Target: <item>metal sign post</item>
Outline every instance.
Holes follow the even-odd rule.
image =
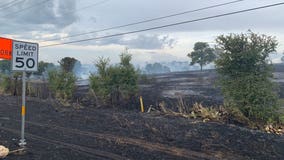
[[[24,148],[27,143],[26,144],[25,135],[25,131],[26,101],[26,72],[34,72],[38,71],[38,52],[39,48],[37,43],[33,43],[18,41],[13,40],[12,49],[12,70],[15,71],[21,71],[23,72],[22,77],[22,98],[21,115],[22,119],[21,126],[21,138],[19,144],[20,146]]]
[[[25,122],[26,106],[26,73],[27,72],[23,71],[22,78],[22,105],[21,114],[22,118],[21,129],[21,137],[19,145],[22,147],[24,147],[26,145],[24,133],[25,131]]]

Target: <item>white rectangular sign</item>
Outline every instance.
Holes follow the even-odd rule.
[[[34,72],[38,71],[38,55],[39,47],[37,43],[31,43],[27,42],[17,41],[14,40],[13,42],[12,53],[12,70],[15,71],[21,71]]]

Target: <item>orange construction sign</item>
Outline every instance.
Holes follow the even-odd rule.
[[[12,58],[12,46],[13,40],[11,39],[4,38],[0,37],[0,59],[4,59],[11,60]]]

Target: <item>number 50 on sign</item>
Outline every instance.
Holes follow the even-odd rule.
[[[19,71],[36,72],[38,69],[38,48],[39,48],[37,43],[30,43],[18,41],[13,41],[12,60],[12,70],[15,71]]]

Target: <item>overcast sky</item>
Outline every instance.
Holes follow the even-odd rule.
[[[211,16],[275,3],[284,2],[279,0],[244,0],[233,4],[165,19],[153,22],[146,23],[87,35],[48,42],[41,42],[44,40],[52,39],[126,24],[182,12],[201,8],[222,3],[234,1],[235,0],[144,0],[0,0],[0,36],[14,39],[34,42],[38,42],[42,46],[50,44],[65,42],[114,34],[153,27]],[[175,60],[180,61],[189,61],[190,59],[186,56],[192,49],[195,42],[200,41],[208,42],[213,46],[217,36],[223,34],[247,32],[250,28],[253,32],[275,36],[279,43],[277,50],[279,54],[273,56],[273,62],[279,62],[284,50],[284,5],[249,12],[191,23],[160,29],[127,35],[73,44],[50,47],[40,48],[39,60],[51,62],[55,63],[62,58],[68,56],[76,58],[85,64],[92,64],[100,56],[108,57],[114,62],[118,62],[118,56],[126,46],[133,56],[133,62],[142,66],[146,63],[171,61]]]

